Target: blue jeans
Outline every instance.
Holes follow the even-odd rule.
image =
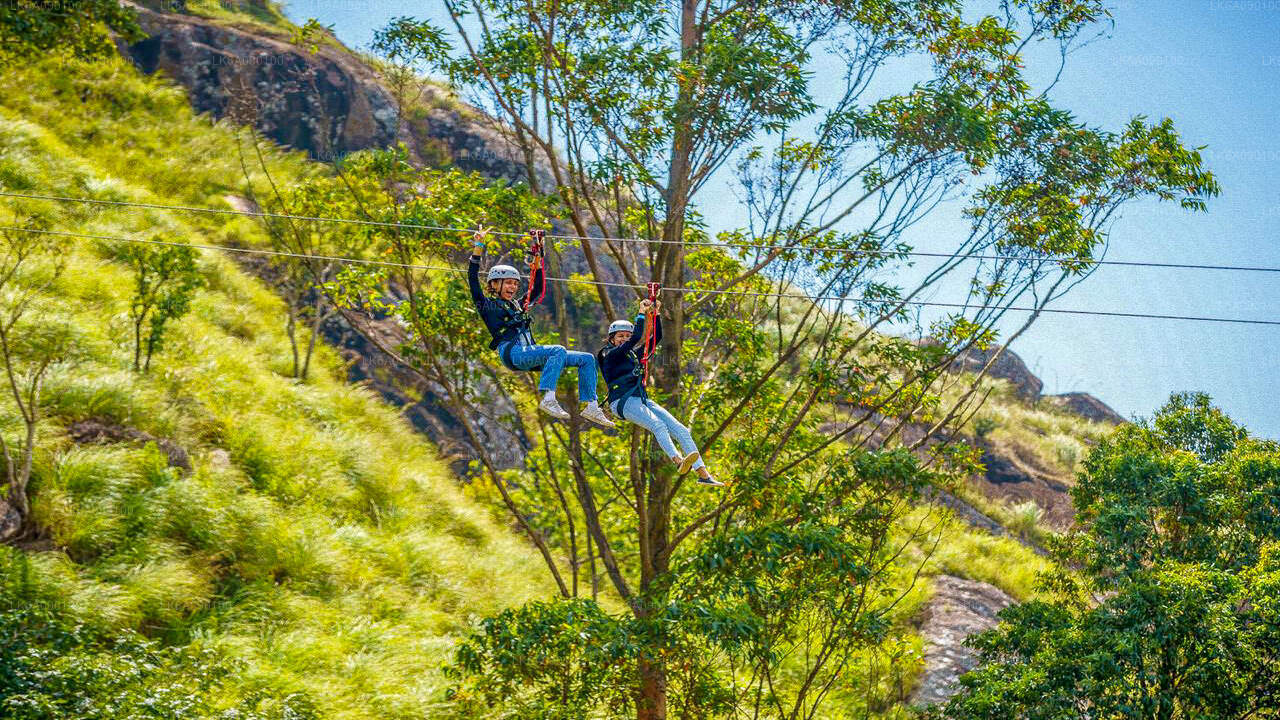
[[[611,404],[611,408],[615,414],[650,431],[669,458],[678,454],[672,440],[674,434],[685,455],[698,451],[690,430],[659,405],[651,400],[643,400],[637,397],[632,397],[625,402],[622,413],[617,412],[618,400]],[[706,467],[700,457],[691,468],[696,469]]]
[[[596,401],[597,366],[595,357],[588,353],[567,350],[561,345],[541,345],[523,346],[517,343],[510,352],[510,358],[514,366],[523,370],[541,369],[539,389],[543,393],[555,390],[560,376],[566,365],[578,368],[578,389],[580,402]]]

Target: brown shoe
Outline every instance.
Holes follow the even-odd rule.
[[[699,460],[700,456],[699,452],[693,452],[683,458],[679,463],[679,473],[684,474],[690,471],[695,463]]]

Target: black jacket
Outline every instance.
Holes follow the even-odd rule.
[[[468,281],[473,302],[492,338],[489,348],[495,349],[503,343],[517,340],[521,333],[529,330],[531,321],[525,305],[495,297],[487,296],[480,283],[479,277],[480,257],[471,256],[468,271]],[[543,269],[537,268],[530,279],[531,285],[536,288],[543,287]],[[536,302],[542,300],[540,295],[533,300]]]
[[[635,322],[635,328],[630,338],[625,342],[619,345],[606,344],[597,354],[598,365],[609,387],[608,404],[623,398],[635,397],[648,398],[643,383],[644,370],[636,346],[643,338],[646,319],[644,315],[637,315]],[[662,326],[660,316],[654,315],[654,345],[662,340]]]

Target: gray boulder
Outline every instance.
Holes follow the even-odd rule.
[[[1073,413],[1091,421],[1119,425],[1128,422],[1125,418],[1106,404],[1091,394],[1082,392],[1074,392],[1062,394],[1045,396],[1043,400],[1055,406]]]
[[[970,636],[995,627],[999,622],[997,613],[1015,602],[1011,597],[995,586],[948,575],[934,577],[934,595],[924,609],[920,631],[926,642],[924,653],[924,672],[911,697],[912,705],[927,705],[945,701],[958,691],[957,678],[976,667],[976,659],[972,650],[963,643]]]

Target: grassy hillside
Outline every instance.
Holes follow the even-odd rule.
[[[223,703],[258,691],[308,694],[325,718],[431,717],[441,696],[439,668],[456,634],[472,619],[547,592],[535,556],[464,494],[424,440],[367,391],[347,385],[338,355],[322,349],[312,381],[302,386],[289,379],[280,300],[224,257],[209,253],[199,258],[205,288],[145,376],[133,372],[127,309],[133,281],[112,242],[62,239],[66,270],[38,310],[40,322],[70,325],[80,335],[81,361],[56,368],[46,390],[49,417],[40,428],[32,506],[48,537],[22,550],[0,547],[3,595],[11,603],[40,602],[65,619],[108,635],[134,630],[167,643],[191,643],[245,663]],[[182,92],[141,77],[121,62],[87,65],[63,62],[5,70],[0,86],[0,184],[11,190],[213,205],[242,183],[234,130],[191,115]],[[263,243],[252,222],[179,216],[157,211],[101,210],[4,199],[4,224],[39,213],[57,230],[213,242]],[[190,454],[191,471],[171,467],[154,442],[75,443],[67,430],[86,421],[166,439]],[[277,176],[286,179],[310,172],[298,157],[273,156]],[[0,398],[0,421],[11,440],[19,430],[11,397]]]

